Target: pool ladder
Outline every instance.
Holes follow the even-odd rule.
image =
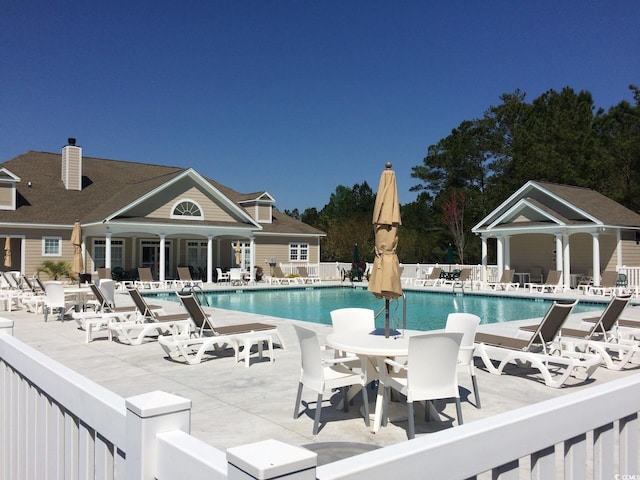
[[[201,305],[210,306],[207,298],[203,289],[198,285],[190,285],[192,286],[183,287],[180,291],[181,294],[193,294],[199,301]]]
[[[402,297],[403,305],[403,322],[402,331],[406,330],[407,320],[407,314],[406,295],[404,291],[403,290],[401,297]],[[375,319],[381,316],[384,316],[386,309],[386,307],[382,307],[375,315]]]

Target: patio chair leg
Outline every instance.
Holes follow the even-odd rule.
[[[461,406],[460,398],[458,397],[456,397],[456,406],[458,422],[458,425],[462,425],[463,423],[462,411]]]
[[[293,418],[296,419],[299,417],[299,407],[301,402],[301,398],[303,386],[302,382],[300,382],[298,388],[295,407],[294,408],[294,413]]]
[[[368,397],[367,388],[366,384],[362,389],[362,393],[364,406],[364,414],[365,424],[368,428],[370,425],[369,404]]]
[[[347,385],[346,387],[342,387],[343,403],[343,410],[345,413],[349,412],[348,390],[348,389]]]
[[[314,419],[313,435],[317,435],[319,430],[320,416],[322,405],[322,400],[323,396],[322,393],[319,393],[317,398],[316,411]]]
[[[407,402],[408,416],[408,438],[411,439],[415,438],[414,412],[414,409],[413,402]]]
[[[475,375],[472,375],[472,379],[474,394],[476,402],[476,407],[481,410],[481,403],[477,384],[477,380]]]

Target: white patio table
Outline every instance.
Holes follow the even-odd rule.
[[[381,369],[386,368],[385,359],[404,356],[408,355],[409,336],[424,334],[424,331],[410,330],[400,331],[398,335],[385,338],[383,329],[379,329],[372,333],[347,332],[329,334],[326,339],[327,345],[337,350],[358,355],[362,361],[363,374],[369,382],[379,377],[382,384],[382,377],[377,374]],[[384,403],[383,388],[379,387],[376,402],[373,424],[371,428],[372,433],[378,432],[382,424],[382,414]]]

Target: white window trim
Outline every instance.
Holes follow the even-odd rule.
[[[294,262],[307,263],[309,260],[310,244],[303,242],[289,242],[289,253],[288,257],[290,262]],[[292,245],[296,245],[296,259],[292,258]],[[306,258],[304,259],[300,258],[301,253],[302,249],[306,251]]]
[[[42,236],[42,257],[62,257],[62,236]],[[57,241],[58,247],[58,253],[46,253],[46,249],[45,247],[47,240],[53,240]]]
[[[199,203],[192,199],[186,198],[182,198],[175,202],[172,206],[170,212],[170,218],[174,219],[193,220],[200,221],[204,220],[204,211]],[[179,204],[189,202],[194,204],[200,211],[201,215],[199,216],[182,215],[178,215],[174,214],[176,208]]]
[[[114,248],[122,248],[122,259],[123,265],[119,266],[120,265],[113,266],[113,263],[112,264],[111,268],[119,267],[124,268],[126,251],[125,248],[125,238],[112,238],[111,241],[112,252]],[[104,242],[104,246],[106,251],[106,238],[102,237],[96,237],[92,239],[91,246],[91,256],[93,268],[94,273],[97,269],[95,260],[96,256],[95,249],[98,244],[97,242]],[[113,262],[113,256],[111,261]]]

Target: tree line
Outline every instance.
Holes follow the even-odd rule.
[[[418,182],[410,190],[417,193],[414,201],[401,206],[402,225],[399,231],[398,256],[402,263],[445,263],[449,244],[454,247],[456,263],[480,263],[480,239],[471,234],[471,228],[526,182],[532,180],[585,187],[600,192],[636,212],[640,211],[640,89],[632,84],[629,88],[633,101],[623,100],[608,109],[597,108],[589,91],[576,92],[567,86],[560,91],[549,90],[529,103],[521,90],[499,96],[501,103],[489,107],[480,118],[464,121],[447,136],[428,148],[421,165],[413,166],[411,176]],[[321,210],[309,207],[301,213],[296,209],[284,212],[328,233],[321,243],[321,261],[351,261],[355,242],[366,261],[373,261],[374,236],[371,222],[375,193],[366,182],[350,187],[339,185]]]

